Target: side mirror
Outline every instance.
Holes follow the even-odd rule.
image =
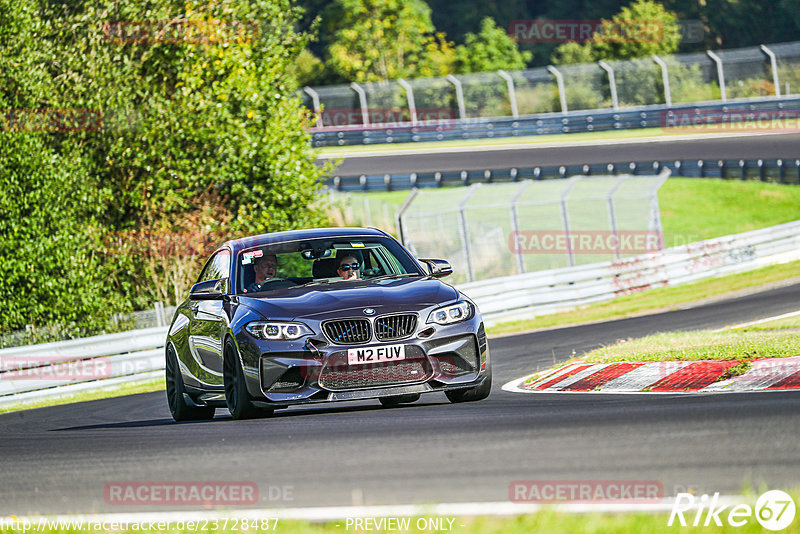
[[[426,264],[427,264],[430,275],[434,277],[439,278],[447,276],[453,273],[453,270],[451,266],[448,261],[439,259],[419,259]]]
[[[193,300],[224,300],[227,296],[227,279],[217,279],[200,282],[192,286],[189,297]]]

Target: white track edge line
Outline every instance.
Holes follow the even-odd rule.
[[[796,316],[800,315],[800,310],[796,311],[774,316],[765,318],[753,321],[743,323],[731,326],[727,326],[720,329],[714,330],[717,332],[736,329],[754,325]]]
[[[275,508],[209,511],[189,510],[185,511],[113,513],[10,516],[0,517],[0,524],[6,525],[15,522],[70,522],[93,523],[110,522],[125,523],[199,521],[222,518],[237,519],[271,519],[302,520],[315,522],[351,518],[402,516],[461,516],[465,517],[484,516],[510,516],[534,513],[544,510],[551,510],[564,513],[636,513],[669,512],[673,505],[675,498],[666,498],[654,503],[629,503],[619,502],[585,503],[580,502],[559,504],[517,503],[511,501],[446,503],[431,505],[340,506],[296,508]],[[728,495],[719,497],[718,504],[748,502],[749,498]]]

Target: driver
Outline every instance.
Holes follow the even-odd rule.
[[[256,259],[253,266],[255,274],[255,281],[246,288],[247,293],[268,290],[282,289],[298,285],[291,281],[276,277],[277,273],[277,257],[273,254],[266,254]]]

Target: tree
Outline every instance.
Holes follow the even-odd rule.
[[[327,66],[344,80],[360,82],[424,76],[444,75],[450,72],[456,56],[451,44],[441,34],[436,34],[431,19],[431,10],[423,0],[337,0],[326,11],[324,28],[331,43],[328,49]]]
[[[516,42],[508,34],[506,30],[497,26],[492,18],[487,17],[482,20],[480,32],[476,34],[468,33],[465,37],[465,44],[456,48],[457,57],[456,68],[457,72],[464,73],[484,72],[502,70],[514,70],[523,69],[532,56],[531,52],[520,52]]]
[[[602,30],[594,34],[590,40],[582,46],[571,43],[566,43],[558,47],[552,57],[552,61],[557,64],[584,62],[591,57],[591,61],[608,60],[620,60],[647,57],[657,54],[670,55],[677,51],[681,39],[680,28],[675,14],[665,9],[662,4],[651,0],[637,0],[629,7],[623,7],[621,11],[611,19],[602,21]]]
[[[0,185],[7,192],[0,210],[8,215],[1,220],[3,258],[10,257],[0,290],[8,309],[24,310],[13,316],[2,315],[1,329],[16,329],[27,323],[73,322],[85,324],[98,317],[106,321],[112,312],[148,306],[156,298],[177,298],[175,287],[187,288],[207,250],[197,246],[199,233],[205,246],[215,247],[226,238],[324,224],[322,210],[315,208],[316,195],[324,170],[316,166],[307,126],[310,117],[294,94],[298,83],[288,67],[307,45],[308,36],[293,29],[299,15],[289,0],[217,0],[202,5],[174,0],[153,0],[146,9],[134,0],[112,0],[74,4],[0,0],[0,82],[0,108],[27,110],[27,115],[61,114],[60,110],[86,110],[98,122],[91,127],[0,131]],[[46,298],[49,280],[61,280],[53,289],[69,288],[69,298]],[[174,261],[194,264],[185,269],[173,270]],[[138,27],[133,34],[114,20]],[[162,250],[166,258],[150,257]],[[166,235],[171,243],[157,242]]]
[[[630,59],[651,56],[655,54],[671,55],[677,52],[681,37],[677,16],[664,8],[661,3],[651,0],[638,0],[629,7],[625,7],[609,21],[602,21],[602,31],[594,35],[590,43],[595,57],[599,59]]]
[[[576,42],[567,42],[560,46],[556,49],[551,60],[554,65],[562,65],[588,63],[593,62],[594,58],[592,48],[589,46],[582,45]]]

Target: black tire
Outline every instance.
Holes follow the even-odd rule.
[[[491,392],[492,378],[491,370],[490,368],[484,381],[481,385],[471,388],[448,391],[444,392],[450,402],[455,403],[479,401],[487,398]]]
[[[420,394],[408,394],[385,397],[379,398],[381,404],[386,407],[396,406],[400,404],[412,403],[420,399]]]
[[[184,397],[185,390],[182,376],[175,351],[172,345],[168,343],[166,355],[165,375],[166,379],[166,391],[167,399],[171,414],[173,418],[176,422],[193,420],[209,420],[213,418],[215,413],[215,408],[208,406],[195,406],[187,403]]]
[[[223,368],[223,377],[226,403],[233,419],[238,420],[269,416],[273,413],[272,409],[259,408],[253,405],[247,390],[245,379],[239,357],[238,350],[230,338],[225,342]]]

